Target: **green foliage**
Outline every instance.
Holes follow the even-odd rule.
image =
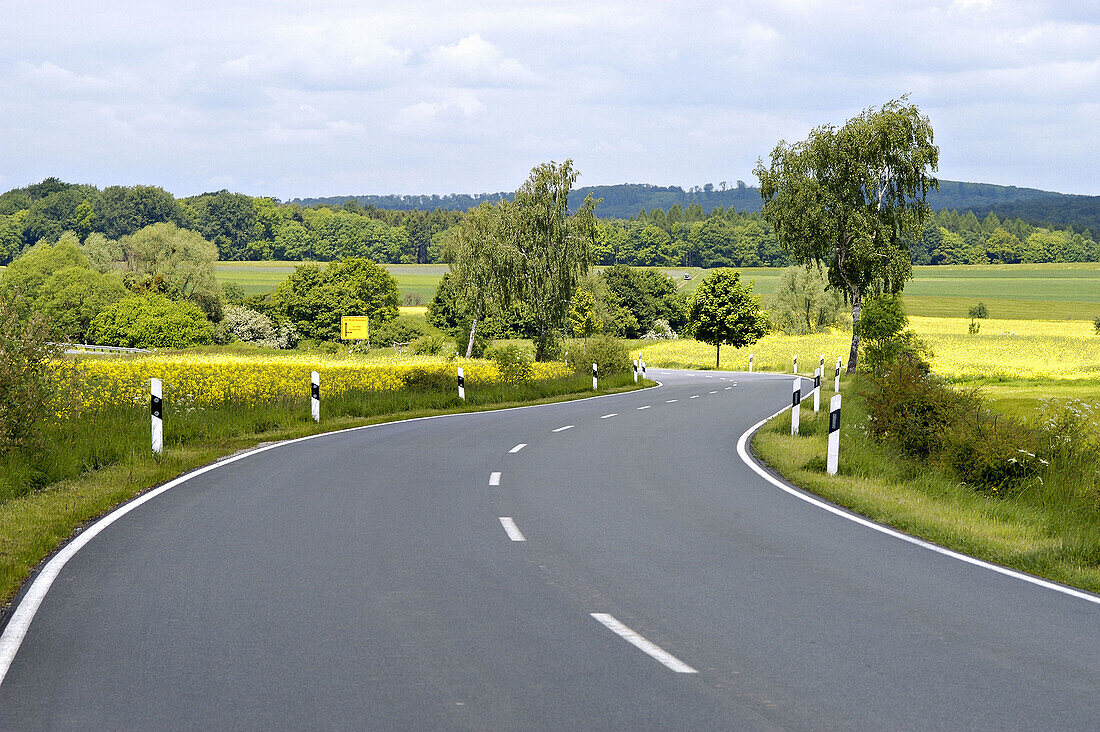
[[[216,247],[197,232],[180,228],[172,223],[158,223],[143,228],[119,241],[125,259],[127,287],[136,292],[162,293],[173,299],[190,301],[196,304],[210,320],[221,320],[223,307],[222,292],[215,279],[214,264],[218,257]]]
[[[971,319],[983,319],[988,318],[988,310],[986,306],[983,302],[979,301],[976,306],[970,308],[968,315]]]
[[[373,329],[397,316],[399,299],[396,281],[385,269],[367,259],[350,258],[335,262],[323,269],[313,264],[298,266],[290,277],[279,286],[271,299],[271,309],[289,320],[304,338],[323,340],[336,340],[340,334],[340,319],[342,315],[364,315],[370,317]]]
[[[503,381],[512,384],[522,383],[530,380],[532,373],[532,363],[530,354],[520,345],[513,343],[495,345],[485,351],[485,357],[493,361],[497,368]]]
[[[568,364],[579,374],[590,374],[592,363],[598,364],[598,374],[600,378],[632,370],[632,362],[627,343],[611,336],[599,335],[582,342],[572,342],[568,354]]]
[[[1035,433],[1019,422],[1006,416],[993,413],[979,404],[967,410],[949,426],[944,436],[943,461],[960,480],[977,490],[999,496],[1006,496],[1022,486],[1025,481],[1037,475],[1041,468],[1041,462],[1034,452]]]
[[[578,288],[571,303],[569,313],[570,332],[573,337],[580,338],[585,338],[598,332],[602,326],[602,322],[597,314],[595,298],[591,290]]]
[[[1100,335],[1100,316],[1098,316],[1093,319],[1094,329],[1096,335]]]
[[[920,235],[929,212],[927,194],[938,185],[932,174],[938,166],[938,149],[933,143],[929,119],[903,98],[864,112],[838,129],[828,125],[815,129],[805,141],[791,146],[781,141],[772,153],[770,167],[760,161],[755,170],[761,181],[764,216],[774,228],[778,239],[797,263],[817,262],[828,266],[830,284],[842,290],[853,305],[853,336],[848,369],[854,371],[858,357],[860,307],[865,293],[877,291],[898,293],[912,274],[909,240]]]
[[[297,333],[292,325],[275,323],[272,319],[262,313],[246,308],[231,305],[226,307],[224,319],[215,329],[214,336],[216,342],[229,342],[219,338],[219,333],[223,332],[230,337],[243,342],[253,343],[262,347],[282,349],[293,348],[297,341]]]
[[[222,294],[224,302],[230,305],[241,306],[246,298],[245,292],[242,286],[235,282],[224,282],[222,285]]]
[[[612,325],[616,334],[626,338],[637,338],[652,328],[654,321],[660,319],[668,321],[676,327],[684,327],[683,312],[676,295],[676,283],[666,274],[658,270],[640,269],[620,264],[609,267],[599,274],[599,278],[605,287],[607,302],[614,315]]]
[[[185,348],[197,345],[207,345],[213,342],[212,329],[203,312],[193,303],[186,301],[173,301],[161,295],[151,293],[124,298],[107,307],[92,320],[89,328],[88,339],[100,345],[111,345],[142,348]]]
[[[976,320],[972,318],[968,326],[968,333],[972,335],[977,335],[980,331],[980,324]]]
[[[469,358],[481,358],[488,347],[492,344],[492,340],[486,337],[484,328],[479,325],[475,330],[470,323],[463,323],[450,332],[455,340],[459,352],[464,354]],[[471,331],[474,335],[471,341]]]
[[[714,271],[701,282],[690,302],[688,315],[691,335],[698,340],[717,347],[716,366],[719,362],[721,345],[726,344],[737,348],[753,344],[768,332],[767,312],[761,311],[758,298],[752,295],[752,282],[746,286],[741,283],[739,271],[727,268]]]
[[[925,357],[930,354],[925,344],[912,332],[904,329],[908,321],[900,295],[883,294],[872,297],[865,302],[858,326],[864,342],[861,346],[864,358],[863,369],[877,374],[901,361],[905,361],[927,372],[931,367]]]
[[[412,353],[423,355],[437,355],[442,352],[446,344],[444,337],[436,334],[427,334],[420,337],[413,341],[411,348]]]
[[[430,329],[423,319],[411,316],[400,315],[375,328],[371,335],[371,341],[377,345],[388,346],[394,343],[410,343],[430,333]]]
[[[90,322],[106,306],[123,298],[127,294],[120,278],[114,274],[103,274],[92,269],[78,247],[63,237],[62,241],[53,246],[43,243],[29,249],[10,266],[0,278],[0,289],[12,294],[18,293],[24,297],[28,306],[43,318],[52,340],[84,342]]]
[[[788,334],[804,334],[820,332],[838,324],[844,299],[838,290],[829,288],[822,268],[809,264],[803,266],[789,267],[784,270],[769,304],[770,319],[774,328]]]
[[[50,331],[48,325],[41,315],[31,313],[30,308],[15,295],[0,292],[0,455],[15,449],[30,449],[40,446],[41,429],[51,422],[61,396],[62,382],[56,376],[56,361],[60,356],[60,348],[47,343]]]

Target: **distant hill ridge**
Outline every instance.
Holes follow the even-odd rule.
[[[992,211],[1000,218],[1020,218],[1036,224],[1050,224],[1090,230],[1094,237],[1100,238],[1100,196],[1073,195],[1013,186],[941,180],[939,192],[930,195],[930,204],[934,210],[973,211],[980,219]],[[706,214],[718,206],[742,211],[759,211],[761,204],[758,188],[751,186],[707,190],[697,187],[686,190],[678,186],[665,187],[647,184],[622,184],[579,187],[570,197],[582,199],[589,194],[604,199],[597,210],[601,218],[631,218],[641,210],[664,209],[679,205],[683,208],[698,203]],[[512,197],[510,192],[475,194],[419,195],[366,195],[295,199],[291,202],[306,206],[321,204],[341,204],[355,198],[361,205],[392,210],[435,210],[465,210],[485,202],[495,202]]]

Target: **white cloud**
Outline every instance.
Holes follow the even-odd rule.
[[[454,44],[434,46],[427,54],[427,70],[430,75],[472,86],[488,86],[532,83],[534,75],[519,61],[505,57],[501,50],[475,33],[464,37]]]

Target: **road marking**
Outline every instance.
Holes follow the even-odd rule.
[[[718,392],[714,391],[710,391],[709,394],[715,394]]]
[[[721,377],[720,380],[725,381],[727,381],[727,378],[725,377]]]
[[[520,531],[511,517],[499,517],[499,520],[509,538],[515,542],[525,542],[526,540],[524,536]]]
[[[735,381],[734,383],[733,381],[733,386],[739,385],[737,384],[739,383]]]
[[[573,428],[574,425],[567,425],[552,430],[552,432],[556,433],[564,431]]]
[[[700,395],[693,395],[688,398],[693,399],[699,398]]]
[[[769,420],[791,407],[787,406],[774,414],[749,427],[737,441],[737,453],[744,463],[760,476],[776,487],[797,498],[840,517],[889,536],[957,560],[1095,604],[1100,605],[1100,596],[1062,585],[966,555],[909,535],[849,512],[844,509],[824,502],[783,481],[772,475],[754,461],[748,454],[747,445],[752,435]]]
[[[619,621],[611,615],[606,613],[591,613],[592,617],[625,640],[677,673],[697,673],[696,670],[651,642]]]
[[[525,447],[527,446],[527,443],[520,443],[515,446],[508,451],[511,454],[517,453]]]
[[[636,409],[640,410],[649,409],[651,405],[644,405],[646,406],[641,406]]]
[[[501,472],[491,472],[489,478],[489,486],[500,486]]]
[[[723,389],[728,390],[732,389],[732,386],[728,386]]]
[[[670,399],[665,401],[667,402],[665,403],[673,403],[679,401],[676,399]]]
[[[617,413],[611,413],[603,415],[599,418],[604,419],[610,418],[618,415],[617,414]]]

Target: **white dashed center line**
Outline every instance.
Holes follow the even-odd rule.
[[[567,425],[552,430],[552,432],[556,433],[564,431],[573,428],[574,425]]]
[[[688,398],[693,399],[699,398],[700,395],[693,395]]]
[[[527,446],[527,443],[520,443],[515,446],[509,450],[509,454],[517,453],[525,447]]]
[[[489,479],[489,486],[500,486],[501,472],[491,472]]]
[[[667,402],[665,403],[673,403],[679,401],[676,399],[670,399],[665,401]]]
[[[524,536],[520,531],[511,517],[499,517],[499,520],[509,538],[515,542],[525,542],[526,540]]]
[[[625,640],[641,650],[670,669],[678,673],[697,673],[696,670],[651,642],[619,621],[611,615],[606,613],[591,613],[592,617]]]
[[[650,405],[644,405],[646,406],[641,406],[636,409],[640,410],[649,409],[650,407]]]
[[[617,414],[617,413],[611,413],[603,415],[599,418],[604,419],[610,418],[618,415]]]
[[[725,387],[725,390],[729,390],[732,389],[732,386],[729,386]]]
[[[715,394],[718,392],[714,391],[710,391],[709,394]]]

